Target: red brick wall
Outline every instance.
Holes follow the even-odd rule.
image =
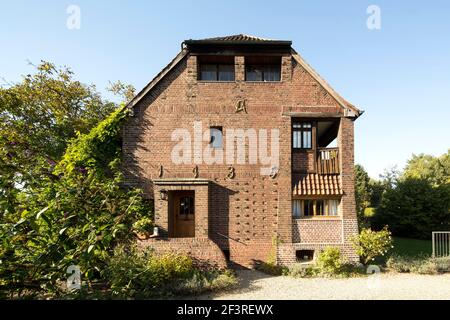
[[[260,165],[235,165],[235,179],[227,178],[228,164],[210,165],[198,164],[199,178],[210,179],[208,195],[209,237],[223,249],[230,250],[231,260],[238,264],[249,265],[255,260],[265,260],[270,253],[273,237],[277,235],[285,243],[292,243],[291,182],[291,118],[282,114],[287,111],[306,111],[335,113],[340,110],[337,104],[305,70],[288,55],[282,58],[282,81],[274,83],[258,83],[244,82],[244,57],[235,57],[236,82],[229,83],[197,82],[197,60],[195,56],[189,56],[183,60],[136,105],[134,114],[123,128],[123,165],[127,184],[143,187],[150,198],[155,193],[151,180],[159,178],[160,165],[164,167],[162,178],[192,178],[194,165],[177,165],[172,163],[171,152],[176,142],[171,141],[172,131],[177,128],[187,128],[192,134],[194,121],[203,121],[203,131],[210,126],[222,126],[225,130],[229,128],[280,129],[280,170],[275,179],[260,175]],[[245,98],[248,113],[235,113],[235,104]],[[350,167],[346,165],[347,178],[343,181],[346,189],[352,180],[348,174]],[[345,120],[345,139],[349,137],[352,127]],[[352,211],[352,199],[344,202],[344,210]],[[155,197],[155,205],[158,219],[158,212],[165,210]],[[346,148],[343,155],[350,153]],[[355,215],[351,212],[344,217]],[[217,233],[225,234],[226,238]]]

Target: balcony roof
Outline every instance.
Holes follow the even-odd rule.
[[[341,196],[343,193],[341,187],[340,175],[336,174],[320,174],[311,173],[307,174],[299,174],[293,176],[293,186],[292,190],[294,196]]]

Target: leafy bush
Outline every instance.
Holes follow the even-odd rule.
[[[128,246],[120,245],[115,248],[113,256],[109,260],[107,272],[107,280],[110,285],[113,295],[121,297],[136,297],[140,298],[156,296],[164,292],[164,285],[171,280],[187,278],[193,271],[193,266],[192,261],[189,257],[170,253],[161,255],[157,255],[149,249],[145,250],[140,250],[134,246]]]
[[[374,260],[378,256],[382,256],[386,254],[392,247],[392,241],[391,232],[387,229],[387,225],[380,231],[374,231],[369,228],[361,230],[360,234],[352,239],[352,243],[354,248],[364,264],[368,264],[369,262]]]
[[[301,264],[297,263],[291,265],[284,270],[283,275],[284,275],[301,278],[305,278],[314,277],[318,275],[319,275],[320,271],[317,267],[309,265]]]
[[[4,289],[20,293],[24,290],[58,290],[58,282],[67,279],[66,268],[71,265],[80,265],[84,280],[103,279],[107,261],[115,244],[130,237],[130,229],[135,220],[152,213],[151,205],[143,198],[141,189],[127,190],[121,187],[122,176],[118,169],[117,134],[120,120],[124,118],[123,110],[119,110],[111,115],[87,135],[82,135],[72,141],[67,154],[55,170],[52,165],[47,164],[48,175],[33,186],[24,190],[14,212],[4,212],[0,226],[0,239],[2,246],[0,253],[0,286]],[[109,170],[105,170],[105,162]],[[112,149],[107,153],[106,148]]]
[[[258,270],[267,274],[272,275],[278,276],[283,274],[285,267],[283,266],[278,265],[274,262],[271,261],[267,262],[260,262],[254,267]]]
[[[395,255],[391,255],[388,259],[386,263],[387,268],[394,271],[402,273],[434,274],[445,273],[450,272],[450,257],[440,258],[434,258],[426,256],[412,257]]]
[[[134,223],[132,227],[135,232],[140,233],[152,233],[153,231],[154,225],[153,220],[149,217],[142,217],[142,218],[138,220]]]
[[[329,275],[334,275],[339,273],[343,264],[341,258],[340,249],[335,247],[328,247],[319,253],[316,261],[316,265],[322,274]]]
[[[171,293],[175,294],[184,295],[195,295],[210,291],[228,290],[235,287],[238,283],[237,279],[233,272],[228,270],[224,271],[214,270],[210,270],[205,272],[201,272],[196,270],[189,278],[178,281],[172,282],[168,289]]]
[[[109,259],[108,275],[107,279],[111,289],[112,296],[123,298],[129,297],[140,298],[147,298],[164,296],[176,294],[198,294],[207,291],[213,291],[225,289],[233,287],[237,284],[236,278],[232,272],[225,270],[210,269],[202,271],[195,268],[192,259],[186,256],[172,253],[168,253],[160,255],[155,254],[151,249],[140,249],[135,246],[118,245],[114,251],[114,255]]]

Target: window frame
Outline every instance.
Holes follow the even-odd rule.
[[[245,81],[248,82],[259,82],[272,83],[281,82],[281,65],[275,64],[246,64],[245,67]],[[248,78],[249,68],[253,68],[256,69],[261,70],[261,80],[249,80]],[[278,69],[279,70],[278,75],[278,79],[276,80],[267,80],[265,75],[271,73],[269,72],[265,69],[270,67],[274,67]]]
[[[231,63],[215,62],[199,62],[198,67],[198,74],[197,79],[198,81],[207,82],[215,82],[228,83],[235,82],[236,80],[236,74],[235,65]],[[220,78],[219,73],[219,66],[231,66],[233,71],[233,79],[231,80],[219,80]],[[201,75],[202,73],[202,66],[206,66],[204,65],[214,66],[215,68],[215,80],[207,79],[209,80],[202,79]]]
[[[335,198],[317,199],[297,199],[293,198],[292,201],[292,219],[300,219],[323,218],[341,218],[340,207],[340,199]],[[331,214],[332,210],[331,202],[336,203],[336,214]],[[294,214],[294,208],[298,207],[298,202],[300,202],[299,207],[299,214]],[[322,208],[321,212],[318,212],[320,207]],[[322,201],[322,206],[318,205]],[[308,212],[308,216],[304,214]],[[309,213],[312,211],[312,214]]]
[[[292,132],[291,136],[292,140],[292,149],[295,150],[309,150],[313,149],[314,145],[313,136],[313,129],[314,125],[313,122],[309,121],[299,121],[293,120],[291,128],[292,128]],[[294,144],[294,133],[296,132],[300,132],[300,147],[296,147]],[[310,140],[310,146],[308,147],[304,147],[304,134],[305,132],[309,132]],[[298,128],[295,127],[296,124],[300,124],[300,127]],[[307,124],[311,125],[309,127],[305,127],[303,126]]]

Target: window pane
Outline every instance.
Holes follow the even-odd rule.
[[[303,128],[311,128],[312,127],[311,123],[303,123],[302,122]]]
[[[305,200],[304,203],[304,216],[313,216],[313,201],[311,200]]]
[[[222,143],[223,139],[222,128],[218,127],[214,127],[210,128],[210,138],[211,147],[214,148],[222,148]]]
[[[316,215],[324,215],[324,201],[322,200],[317,200],[316,203]]]
[[[266,65],[264,69],[264,81],[280,81],[280,66],[272,65]]]
[[[218,80],[221,81],[234,81],[235,76],[234,75],[234,65],[218,65]]]
[[[259,66],[254,66],[250,65],[246,67],[246,81],[263,81],[263,71],[261,67]]]
[[[209,81],[217,81],[217,67],[216,65],[208,64],[204,64],[200,65],[200,80]]]
[[[301,135],[300,137],[301,132],[299,131],[294,131],[293,134],[293,147],[296,148],[301,148],[301,141],[300,139]]]
[[[332,216],[337,216],[338,214],[338,200],[329,200],[328,203],[328,214]]]
[[[312,140],[311,142],[312,135],[311,131],[303,131],[303,148],[311,148]]]
[[[294,218],[298,218],[301,217],[301,200],[293,200],[293,216]]]
[[[302,126],[302,124],[300,123],[293,123],[293,128],[301,128]]]

